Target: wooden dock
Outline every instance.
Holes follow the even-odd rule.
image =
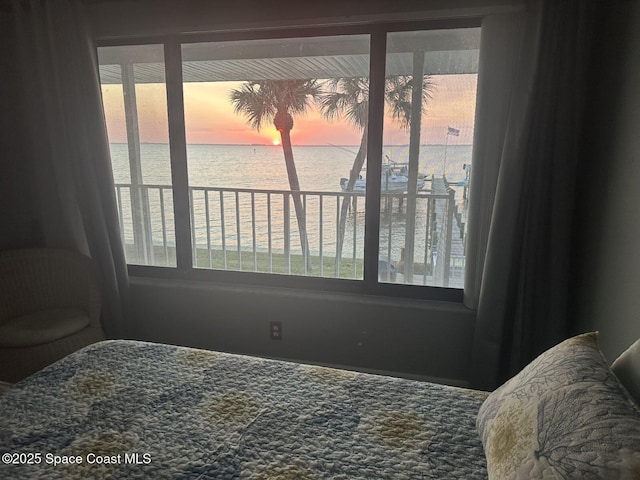
[[[447,286],[457,288],[463,288],[464,284],[464,228],[466,224],[466,212],[462,212],[458,213],[457,205],[454,210],[454,217],[451,225],[450,256],[449,265],[448,284],[443,280],[446,275],[442,268],[446,263],[443,253],[444,249],[440,248],[445,240],[445,233],[442,229],[438,232],[441,240],[437,246],[436,261],[436,266],[434,276],[434,280],[437,285],[441,281]],[[445,195],[449,194],[450,189],[444,177],[434,177],[432,181],[432,193],[440,195]],[[441,226],[446,226],[447,211],[448,207],[447,202],[436,202],[436,219]],[[456,200],[462,197],[462,190],[458,189],[455,193]]]
[[[452,206],[453,212],[449,212],[449,200],[442,199],[435,201],[434,211],[436,228],[434,243],[432,247],[434,266],[432,274],[425,277],[421,274],[414,276],[412,283],[418,285],[448,286],[454,288],[464,288],[464,231],[466,224],[466,212],[457,206]],[[455,202],[462,198],[463,193],[461,188],[454,188],[455,192],[450,193],[451,188],[443,177],[433,177],[431,183],[431,193],[444,196],[448,196]],[[452,218],[450,236],[450,248],[446,248],[448,233],[448,219],[451,214]],[[405,283],[404,274],[397,272],[396,277],[396,283]],[[447,249],[449,253],[449,258],[447,262]]]

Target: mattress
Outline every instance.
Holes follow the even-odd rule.
[[[93,478],[252,479],[486,479],[486,461],[475,425],[476,415],[487,393],[423,382],[294,363],[152,343],[119,340],[101,342],[74,353],[14,386],[0,397],[0,478],[46,478],[50,479]]]

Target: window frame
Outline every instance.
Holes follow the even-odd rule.
[[[387,283],[378,281],[378,268],[380,221],[380,186],[384,114],[384,89],[387,48],[387,35],[393,32],[438,30],[481,27],[482,16],[449,20],[375,22],[363,24],[308,27],[303,28],[282,26],[270,28],[132,37],[124,37],[96,40],[96,47],[127,46],[155,44],[163,46],[164,56],[167,109],[176,248],[176,267],[127,264],[129,276],[230,284],[291,288],[306,290],[394,297],[462,303],[464,289],[436,286]],[[197,268],[193,266],[187,154],[182,75],[182,44],[242,40],[278,39],[369,34],[370,84],[369,133],[368,137],[367,176],[373,180],[368,183],[365,200],[364,279],[352,279],[316,277],[270,273]]]

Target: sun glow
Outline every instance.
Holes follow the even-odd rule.
[[[278,139],[273,139],[272,144],[275,146],[280,145],[280,140]]]

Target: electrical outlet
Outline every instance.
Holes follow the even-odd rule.
[[[274,321],[270,322],[270,338],[273,340],[281,340],[282,338],[282,322],[278,321]]]

